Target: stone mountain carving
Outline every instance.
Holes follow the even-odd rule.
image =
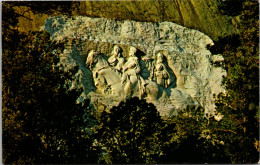
[[[144,92],[145,86],[146,84],[143,78],[140,74],[141,70],[138,58],[134,55],[137,51],[138,50],[134,47],[130,47],[129,52],[129,58],[123,67],[123,71],[122,84],[124,84],[124,91],[126,96],[136,96],[140,98],[141,98]]]
[[[121,78],[119,74],[113,69],[109,66],[108,62],[102,56],[102,55],[93,50],[91,50],[89,54],[87,59],[86,64],[92,72],[93,73],[94,83],[100,93],[105,94],[120,95],[121,92],[123,92],[121,86],[120,87],[121,82]]]
[[[212,55],[206,46],[213,44],[212,40],[204,34],[196,30],[186,28],[170,22],[155,23],[128,21],[116,21],[103,18],[75,17],[63,17],[51,17],[46,20],[45,30],[49,31],[53,40],[59,42],[64,42],[65,46],[65,50],[60,56],[60,61],[58,65],[64,72],[74,73],[72,79],[66,82],[70,89],[84,89],[77,102],[84,102],[84,99],[90,98],[93,106],[98,110],[107,110],[121,101],[135,96],[145,99],[156,106],[161,115],[170,115],[177,114],[179,110],[188,105],[204,106],[205,110],[205,114],[214,115],[215,111],[214,96],[226,91],[221,85],[222,77],[226,75],[225,69],[212,65],[224,59],[221,55]]]
[[[170,68],[164,63],[164,57],[162,53],[160,52],[158,52],[156,57],[157,57],[156,63],[155,63],[152,76],[154,76],[151,78],[157,82],[157,83],[163,87],[167,88],[172,84],[173,84],[175,80],[175,76],[172,72]]]
[[[121,48],[119,46],[115,45],[111,54],[111,56],[108,60],[109,64],[113,67],[119,72],[121,73],[122,72],[122,68],[125,61],[126,60],[122,57],[121,56]]]
[[[157,85],[153,82],[149,80],[145,80],[141,75],[141,68],[139,63],[139,59],[135,55],[138,50],[134,47],[129,47],[129,59],[125,62],[124,58],[120,56],[119,52],[121,49],[119,46],[115,45],[113,51],[108,59],[108,61],[104,58],[102,54],[98,53],[94,50],[90,51],[87,58],[86,65],[92,71],[94,80],[94,85],[98,88],[97,92],[103,94],[108,95],[112,95],[126,99],[133,97],[138,97],[141,99],[145,93],[148,97],[157,97],[159,89]],[[169,79],[171,75],[167,72]],[[148,89],[151,87],[156,89]],[[152,92],[145,92],[147,91],[154,91]]]

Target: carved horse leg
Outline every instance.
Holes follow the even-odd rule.
[[[159,89],[158,85],[154,82],[149,80],[146,80],[147,86],[146,84],[145,91],[146,95],[147,93],[147,98],[152,101],[156,101],[158,99]]]

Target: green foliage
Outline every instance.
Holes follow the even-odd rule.
[[[45,13],[46,14],[52,14],[57,12],[60,13],[64,14],[69,15],[72,13],[72,6],[78,2],[68,1],[54,1],[50,2],[46,1],[10,1],[8,2],[4,2],[5,5],[16,6],[16,7],[23,6],[29,7],[32,12],[34,13],[41,14]]]
[[[11,163],[25,164],[32,163],[73,163],[78,162],[91,163],[91,159],[95,158],[95,152],[90,152],[93,138],[88,137],[91,135],[84,129],[90,124],[86,122],[85,115],[90,113],[89,102],[83,105],[79,105],[75,103],[79,91],[75,91],[67,92],[63,87],[64,81],[71,77],[60,72],[55,66],[58,61],[57,55],[63,49],[63,45],[52,43],[49,39],[49,33],[38,33],[20,34],[15,31],[6,35],[11,35],[16,34],[16,38],[12,42],[7,41],[3,46],[3,54],[2,58],[3,64],[3,105],[2,109],[3,121],[3,162],[8,164]]]
[[[235,16],[241,14],[241,12],[240,14],[242,8],[243,0],[217,0],[218,6],[222,14],[233,16]]]
[[[217,136],[212,131],[210,126],[212,121],[214,121],[213,117],[209,118],[204,114],[204,109],[201,107],[193,106],[189,106],[178,113],[178,115],[167,119],[167,123],[175,124],[174,129],[169,133],[172,138],[169,142],[164,148],[165,154],[160,161],[160,163],[202,163],[200,164],[209,163],[230,163],[228,157],[224,151],[224,145],[223,141],[219,140]]]
[[[243,9],[241,17],[242,22],[241,27],[241,34],[236,43],[230,42],[222,46],[222,53],[225,59],[225,63],[224,65],[229,75],[224,80],[223,84],[227,90],[227,94],[221,94],[218,98],[216,103],[218,112],[219,112],[224,116],[221,122],[213,123],[211,126],[217,136],[225,143],[226,151],[232,163],[256,163],[259,158],[259,115],[258,117],[259,109],[259,54],[259,50],[258,46],[259,42],[258,11],[258,3],[255,1],[245,1],[243,4]]]
[[[156,163],[159,159],[164,153],[162,149],[163,147],[169,139],[167,133],[173,126],[167,124],[162,120],[157,111],[154,105],[146,103],[144,100],[140,100],[137,98],[133,98],[121,103],[118,106],[111,109],[109,113],[104,111],[102,114],[99,125],[96,129],[96,136],[97,142],[100,148],[104,149],[105,155],[102,156],[105,157],[105,163]]]
[[[93,163],[95,158],[95,152],[90,152],[93,141],[86,129],[89,124],[90,118],[90,111],[87,100],[85,105],[79,105],[75,103],[79,91],[75,91],[67,92],[63,87],[64,81],[71,77],[59,71],[55,66],[58,61],[58,55],[63,49],[63,44],[57,44],[50,41],[50,36],[47,32],[33,33],[20,33],[16,28],[18,21],[19,14],[14,12],[14,7],[24,2],[3,2],[2,37],[3,41],[2,66],[2,91],[3,89],[2,111],[3,159],[3,163],[8,164],[56,163]]]

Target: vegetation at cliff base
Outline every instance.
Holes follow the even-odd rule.
[[[216,103],[217,107],[217,111],[223,115],[222,121],[216,124],[215,129],[221,131],[215,131],[218,137],[226,141],[227,145],[230,145],[229,151],[229,155],[233,163],[250,163],[257,162],[259,158],[259,28],[258,24],[259,10],[258,4],[254,1],[247,1],[243,3],[243,9],[241,15],[241,35],[231,42],[230,42],[222,46],[221,52],[225,58],[225,62],[224,66],[228,73],[227,77],[224,80],[223,84],[227,90],[227,94],[221,94],[218,98]]]
[[[2,88],[3,92],[2,109],[2,114],[3,156],[3,163],[8,164],[54,163],[63,163],[76,162],[82,159],[88,159],[87,155],[76,154],[80,151],[91,150],[92,140],[82,129],[89,125],[85,118],[85,114],[90,112],[88,104],[80,105],[75,103],[79,91],[67,91],[63,88],[64,82],[69,76],[60,72],[55,66],[58,61],[58,54],[63,50],[63,44],[57,44],[50,41],[50,35],[45,32],[20,33],[14,28],[17,23],[16,15],[12,15],[12,8],[7,4],[3,4],[3,27],[2,34],[3,38],[2,69]],[[93,154],[93,152],[88,153]]]
[[[168,135],[168,131],[174,131],[173,129],[174,127],[170,124],[166,124],[166,122],[162,120],[157,110],[153,104],[149,104],[144,101],[137,98],[133,98],[121,103],[118,106],[111,109],[109,113],[104,111],[101,116],[99,126],[97,126],[95,136],[97,140],[97,145],[103,149],[105,153],[102,163],[157,163],[160,157],[165,154],[163,148],[166,143],[170,140]]]

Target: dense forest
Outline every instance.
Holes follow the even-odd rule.
[[[64,44],[52,42],[49,33],[30,31],[26,32],[18,30],[18,19],[25,16],[16,11],[17,7],[25,6],[35,13],[44,14],[59,14],[74,15],[79,2],[2,2],[2,141],[2,158],[4,164],[44,164],[48,163],[91,164],[103,163],[107,164],[120,163],[257,163],[259,159],[259,29],[259,5],[257,1],[253,0],[237,1],[237,5],[233,6],[234,0],[219,1],[219,7],[223,15],[239,15],[240,19],[239,28],[239,33],[215,39],[215,45],[209,48],[213,54],[223,54],[225,61],[219,64],[227,70],[228,76],[224,78],[223,85],[228,93],[216,96],[217,112],[223,116],[220,122],[212,117],[205,117],[203,107],[191,106],[184,109],[176,116],[165,118],[160,116],[155,106],[137,98],[133,98],[121,103],[116,107],[111,108],[110,113],[105,111],[97,115],[91,106],[89,100],[85,100],[84,104],[77,104],[76,101],[79,91],[66,91],[65,80],[70,79],[70,75],[61,72],[56,65],[59,59],[59,54],[64,50]]]

